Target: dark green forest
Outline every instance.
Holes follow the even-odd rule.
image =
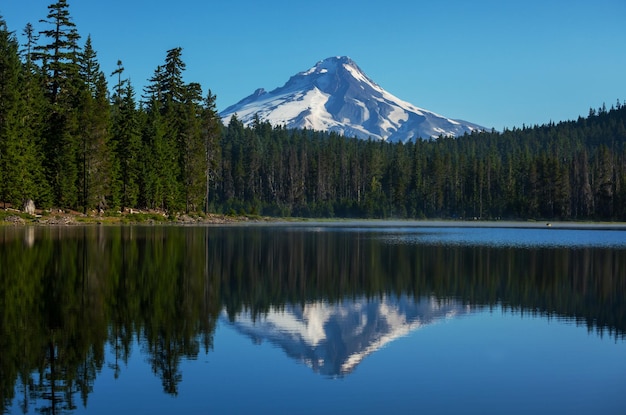
[[[166,50],[164,61],[157,66],[140,96],[124,74],[123,62],[117,61],[117,69],[109,75],[102,72],[90,38],[83,39],[72,20],[67,0],[59,0],[50,5],[37,30],[29,23],[23,30],[23,45],[0,17],[0,203],[17,208],[32,199],[38,208],[57,208],[85,212],[123,212],[129,209],[158,210],[173,215],[181,212],[316,217],[614,220],[626,220],[626,106],[618,101],[609,108],[590,109],[587,117],[545,125],[402,143],[390,143],[345,137],[332,133],[274,127],[259,120],[247,128],[234,116],[228,126],[223,126],[216,110],[216,96],[196,83],[185,83],[182,47]]]

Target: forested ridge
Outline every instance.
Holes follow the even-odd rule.
[[[276,216],[330,217],[626,220],[626,106],[618,102],[609,108],[590,109],[588,117],[546,125],[411,142],[404,144],[351,138],[318,131],[284,129],[259,120],[247,128],[235,117],[223,127],[216,110],[216,96],[209,90],[204,93],[200,84],[184,82],[183,48],[166,50],[164,62],[157,66],[140,96],[125,75],[122,61],[111,75],[102,72],[89,36],[83,40],[71,18],[69,4],[59,0],[48,6],[48,13],[36,30],[31,24],[24,28],[22,45],[0,16],[0,202],[17,207],[32,199],[39,208],[55,207],[85,212],[147,209],[168,212],[206,212],[258,214]]]

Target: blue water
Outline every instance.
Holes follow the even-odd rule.
[[[112,370],[105,369],[94,386],[94,394],[83,413],[272,413],[276,414],[359,413],[433,413],[506,414],[551,413],[584,414],[594,413],[621,414],[626,404],[623,387],[626,383],[626,343],[602,338],[570,323],[527,316],[495,309],[441,322],[412,332],[368,356],[351,375],[341,378],[322,377],[286,356],[282,350],[266,342],[255,344],[227,325],[220,325],[213,350],[181,365],[183,376],[178,395],[174,397],[162,394],[160,383],[141,356],[135,356],[118,380],[114,380]]]
[[[597,224],[558,223],[486,222],[481,227],[480,222],[464,222],[464,226],[455,226],[455,222],[385,221],[348,221],[344,222],[283,224],[285,228],[297,232],[346,232],[378,235],[388,243],[413,244],[432,244],[466,246],[521,247],[544,247],[561,248],[592,247],[626,249],[626,224]]]
[[[315,224],[241,227],[138,228],[123,242],[129,246],[123,261],[105,249],[109,231],[84,240],[105,257],[80,256],[79,267],[97,274],[103,263],[111,263],[112,273],[93,278],[89,292],[94,304],[118,304],[104,310],[120,319],[140,304],[148,313],[132,321],[161,321],[154,316],[176,315],[176,327],[151,328],[148,322],[133,328],[129,360],[116,359],[112,316],[104,349],[104,359],[83,402],[76,388],[72,393],[74,409],[56,412],[83,414],[207,414],[345,414],[416,413],[439,414],[625,414],[626,402],[626,230],[590,229],[423,226],[382,223]],[[197,352],[168,355],[170,348],[182,347],[190,340],[181,334],[200,323],[178,318],[200,298],[211,298],[203,309],[217,307],[216,324],[208,350],[196,334]],[[14,397],[6,414],[53,412],[45,394],[36,395],[34,384],[27,388],[17,378]],[[120,299],[107,284],[123,275],[129,288],[148,286],[151,278],[163,280],[165,296]],[[139,274],[147,259],[158,260],[151,272]],[[175,393],[165,393],[165,379],[176,379]],[[59,338],[67,335],[56,326],[49,331]],[[34,394],[24,409],[24,395]],[[169,303],[168,296],[186,295]],[[161,358],[157,371],[152,360]],[[84,347],[71,351],[80,354]]]
[[[447,227],[426,229],[416,228],[397,229],[389,232],[384,232],[383,239],[390,243],[413,244],[433,244],[463,246],[480,246],[501,247],[534,248],[538,247],[561,248],[591,247],[604,248],[626,249],[626,231],[620,230],[609,231],[605,230],[581,229],[576,230],[545,228],[540,229],[530,228],[451,228]]]

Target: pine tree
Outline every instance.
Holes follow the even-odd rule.
[[[117,60],[117,69],[111,73],[111,76],[117,75],[117,82],[114,91],[113,97],[113,101],[114,105],[118,108],[122,100],[122,90],[127,80],[122,80],[122,75],[125,69],[123,65],[121,60]]]
[[[597,216],[603,219],[608,219],[612,218],[615,192],[614,167],[614,160],[613,155],[607,145],[603,144],[597,150],[594,161],[595,181],[593,184],[595,192],[595,212]]]
[[[25,168],[21,147],[19,130],[20,106],[20,98],[19,83],[21,67],[18,52],[18,44],[13,34],[9,32],[4,21],[0,19],[0,198],[5,202],[10,202],[18,207],[22,197],[17,181],[21,175],[21,169]]]
[[[141,145],[141,132],[139,122],[139,114],[136,108],[134,90],[130,82],[125,82],[126,87],[118,93],[115,99],[112,126],[112,139],[116,174],[115,187],[118,194],[116,198],[121,209],[137,207],[139,196]]]
[[[21,125],[21,132],[27,145],[27,161],[29,168],[24,174],[24,180],[31,176],[35,186],[34,199],[37,206],[48,207],[52,204],[52,193],[44,169],[44,140],[43,136],[48,105],[45,98],[44,91],[41,87],[42,74],[40,69],[35,63],[35,44],[38,38],[29,22],[23,32],[26,42],[21,52],[24,60],[24,68],[20,82],[24,107],[24,112]]]
[[[164,76],[161,83],[162,99],[166,105],[173,103],[181,103],[184,101],[187,90],[182,78],[182,74],[186,67],[185,63],[182,60],[182,47],[177,47],[167,51],[163,72]]]
[[[80,75],[83,81],[79,119],[80,156],[81,168],[81,175],[79,181],[81,189],[81,203],[84,214],[89,209],[97,208],[102,210],[108,207],[107,197],[111,195],[112,178],[111,157],[109,138],[109,131],[110,127],[108,91],[105,77],[100,69],[91,41],[91,37],[88,37],[83,52],[80,57]]]
[[[40,21],[53,27],[40,32],[50,43],[35,46],[36,58],[41,61],[43,83],[49,102],[45,123],[46,129],[44,133],[46,140],[44,151],[47,174],[53,191],[55,204],[65,207],[77,207],[79,203],[79,168],[78,117],[77,110],[80,106],[80,96],[81,80],[78,73],[79,51],[78,41],[79,36],[69,14],[69,7],[66,0],[59,0],[48,7],[49,12],[46,20]]]
[[[142,164],[142,192],[144,196],[144,204],[150,209],[175,210],[180,208],[179,171],[176,143],[168,129],[167,121],[169,114],[161,115],[158,102],[154,98],[146,111],[143,135]]]
[[[0,200],[11,203],[15,207],[20,208],[26,200],[33,200],[39,203],[43,194],[42,190],[41,159],[38,155],[35,133],[40,124],[33,114],[37,107],[34,100],[36,93],[33,89],[30,73],[30,67],[22,65],[19,54],[19,46],[13,34],[9,32],[4,22],[0,19]]]
[[[200,210],[204,196],[205,182],[204,178],[205,166],[204,144],[202,132],[202,93],[200,85],[196,83],[191,83],[186,86],[181,107],[182,113],[182,122],[181,129],[178,135],[179,139],[180,164],[181,168],[183,190],[185,203],[185,211],[187,212]]]
[[[47,24],[52,28],[39,32],[51,43],[35,46],[36,55],[42,62],[42,68],[46,77],[46,87],[51,103],[56,104],[62,94],[70,94],[75,93],[71,85],[77,70],[76,65],[78,60],[77,53],[79,48],[77,43],[80,37],[76,30],[76,26],[71,19],[67,0],[58,0],[57,2],[48,6],[47,20],[43,19],[39,21]]]
[[[198,121],[198,104],[201,99],[198,84],[185,85],[181,77],[186,65],[181,59],[182,47],[168,49],[164,65],[158,66],[145,91],[149,100],[147,105],[148,124],[144,136],[144,142],[152,160],[153,165],[145,165],[146,180],[151,183],[150,188],[155,207],[168,210],[176,210],[198,204],[197,190],[190,190],[190,186],[196,188],[195,178],[188,169],[196,170],[195,163],[191,161],[193,148],[201,149],[201,134]],[[156,166],[166,174],[156,175],[150,171]],[[196,194],[190,199],[191,194]]]
[[[211,198],[210,192],[212,182],[216,188],[218,176],[218,167],[220,163],[221,153],[219,147],[219,142],[221,135],[221,129],[222,123],[216,108],[216,96],[209,90],[204,102],[204,107],[202,115],[202,133],[204,144],[204,156],[205,180],[204,211],[208,214]]]

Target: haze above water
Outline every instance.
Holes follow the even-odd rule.
[[[626,403],[626,231],[620,228],[541,226],[523,228],[431,226],[408,222],[349,222],[217,227],[115,227],[1,228],[0,236],[0,397],[5,413],[337,413],[623,413]]]

